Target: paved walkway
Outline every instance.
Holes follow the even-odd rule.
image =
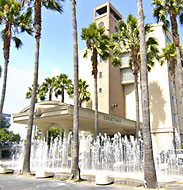
[[[99,189],[106,190],[141,190],[145,188],[140,187],[135,186],[137,185],[128,185],[120,184],[119,181],[113,184],[109,185],[97,185],[93,182],[83,181],[84,182],[74,183],[70,182],[66,180],[67,181],[61,181],[57,179],[53,178],[49,178],[37,179],[34,176],[28,177],[20,175],[6,174],[5,175],[1,174],[0,175],[0,190],[62,190],[101,190]],[[166,188],[161,188],[159,189],[166,190],[183,190],[183,183],[179,182],[173,182],[171,183],[164,184],[162,185]]]
[[[73,183],[66,181],[62,181],[51,178],[37,179],[34,177],[29,177],[14,175],[0,175],[0,190],[62,190],[98,190],[102,189],[107,190],[131,190],[135,188],[132,186],[113,184],[105,186],[100,186],[96,185],[93,183],[89,183],[85,181],[77,183]]]

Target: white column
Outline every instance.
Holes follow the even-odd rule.
[[[38,123],[36,124],[37,126],[41,131],[41,137],[46,139],[47,141],[47,132],[49,129],[53,124],[51,123]]]

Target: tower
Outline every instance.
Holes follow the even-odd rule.
[[[120,82],[121,81],[120,76],[120,68],[114,68],[111,63],[111,60],[109,59],[105,61],[98,57],[98,108],[99,112],[102,112],[110,114],[115,116],[119,116],[124,117],[125,112],[124,105],[124,98],[123,87]],[[114,32],[118,32],[118,23],[122,18],[121,14],[108,2],[99,6],[94,9],[94,21],[98,26],[99,27],[105,27],[107,35],[108,34],[113,34]],[[82,58],[84,51],[81,51],[80,54],[80,77],[86,79],[90,86],[91,98],[91,103],[86,105],[86,107],[94,109],[94,101],[93,80],[93,76],[91,76],[91,63],[90,58],[89,56],[87,60],[82,60]],[[86,65],[86,61],[87,63],[88,61],[87,66]]]

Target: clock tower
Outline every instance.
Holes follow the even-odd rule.
[[[100,112],[104,112],[112,115],[124,117],[125,115],[125,106],[124,97],[123,86],[121,83],[120,68],[114,68],[111,63],[111,59],[104,61],[99,57],[98,60],[98,100],[99,110]],[[110,35],[111,34],[118,32],[118,23],[122,18],[121,14],[108,2],[99,6],[94,9],[94,22],[96,22],[99,28],[104,26],[106,30],[106,33]]]

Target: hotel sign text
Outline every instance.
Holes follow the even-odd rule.
[[[113,122],[121,123],[121,119],[116,118],[107,116],[104,116],[104,120],[110,121]]]

